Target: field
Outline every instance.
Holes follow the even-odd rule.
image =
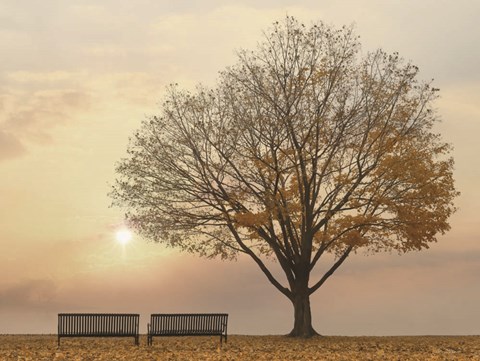
[[[373,337],[339,337],[335,336],[317,337],[306,340],[293,339],[282,336],[229,336],[227,344],[220,349],[218,337],[155,338],[152,347],[146,346],[146,338],[142,336],[139,346],[135,346],[132,338],[123,339],[107,338],[84,338],[62,339],[60,348],[57,347],[57,339],[55,335],[0,335],[0,360],[30,360],[34,361],[49,360],[86,360],[90,361],[99,360],[231,360],[366,360],[480,360],[480,336]]]

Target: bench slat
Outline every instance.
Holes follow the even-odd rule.
[[[60,346],[60,337],[134,337],[137,345],[139,336],[139,314],[96,314],[92,313],[86,314],[76,313],[70,314],[62,313],[58,315],[58,343]]]
[[[152,345],[152,340],[153,336],[198,336],[202,335],[220,336],[220,341],[224,340],[227,341],[227,326],[228,314],[151,314],[151,321],[148,328],[148,344]]]

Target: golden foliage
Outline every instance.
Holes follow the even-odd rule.
[[[250,212],[241,212],[234,215],[234,219],[239,226],[248,228],[259,227],[265,225],[268,221],[269,217],[269,213],[265,211],[256,213]]]
[[[310,339],[294,339],[281,336],[229,336],[228,341],[220,350],[218,337],[168,337],[155,339],[153,345],[148,347],[145,339],[141,339],[140,347],[133,345],[133,341],[128,339],[94,338],[83,339],[77,338],[62,340],[61,346],[57,349],[56,336],[38,335],[34,336],[14,335],[0,335],[0,360],[5,361],[38,361],[43,360],[66,361],[86,360],[93,361],[142,361],[146,360],[159,361],[190,361],[194,360],[217,361],[225,360],[236,361],[265,360],[271,361],[358,360],[403,360],[407,361],[420,360],[432,361],[449,360],[480,360],[480,336],[447,336],[373,337],[344,337],[338,336],[314,337]]]

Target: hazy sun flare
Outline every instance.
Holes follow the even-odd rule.
[[[125,228],[123,228],[117,231],[115,236],[117,241],[121,244],[125,245],[126,244],[131,240],[132,236],[132,235],[131,231]]]

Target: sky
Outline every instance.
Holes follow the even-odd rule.
[[[457,335],[480,334],[480,232],[478,227],[480,202],[480,69],[480,28],[478,24],[480,1],[470,0],[339,0],[270,0],[178,1],[156,0],[69,0],[0,0],[0,333],[55,333],[59,312],[129,312],[141,314],[141,332],[145,332],[150,313],[171,312],[228,312],[230,334],[287,334],[293,325],[293,306],[270,284],[250,259],[240,257],[237,262],[222,262],[179,253],[135,236],[126,246],[118,243],[114,236],[123,224],[123,210],[111,207],[108,193],[115,178],[115,163],[125,156],[129,138],[147,115],[157,114],[167,84],[178,83],[181,88],[191,89],[199,82],[213,87],[221,69],[234,64],[238,49],[253,49],[273,22],[290,14],[307,25],[320,20],[335,27],[354,24],[364,53],[379,48],[399,54],[419,66],[421,79],[433,80],[441,95],[435,106],[442,121],[436,129],[454,148],[456,186],[462,195],[455,202],[459,209],[451,219],[452,229],[428,250],[400,256],[396,254],[354,255],[312,296],[313,325],[323,335]]]

